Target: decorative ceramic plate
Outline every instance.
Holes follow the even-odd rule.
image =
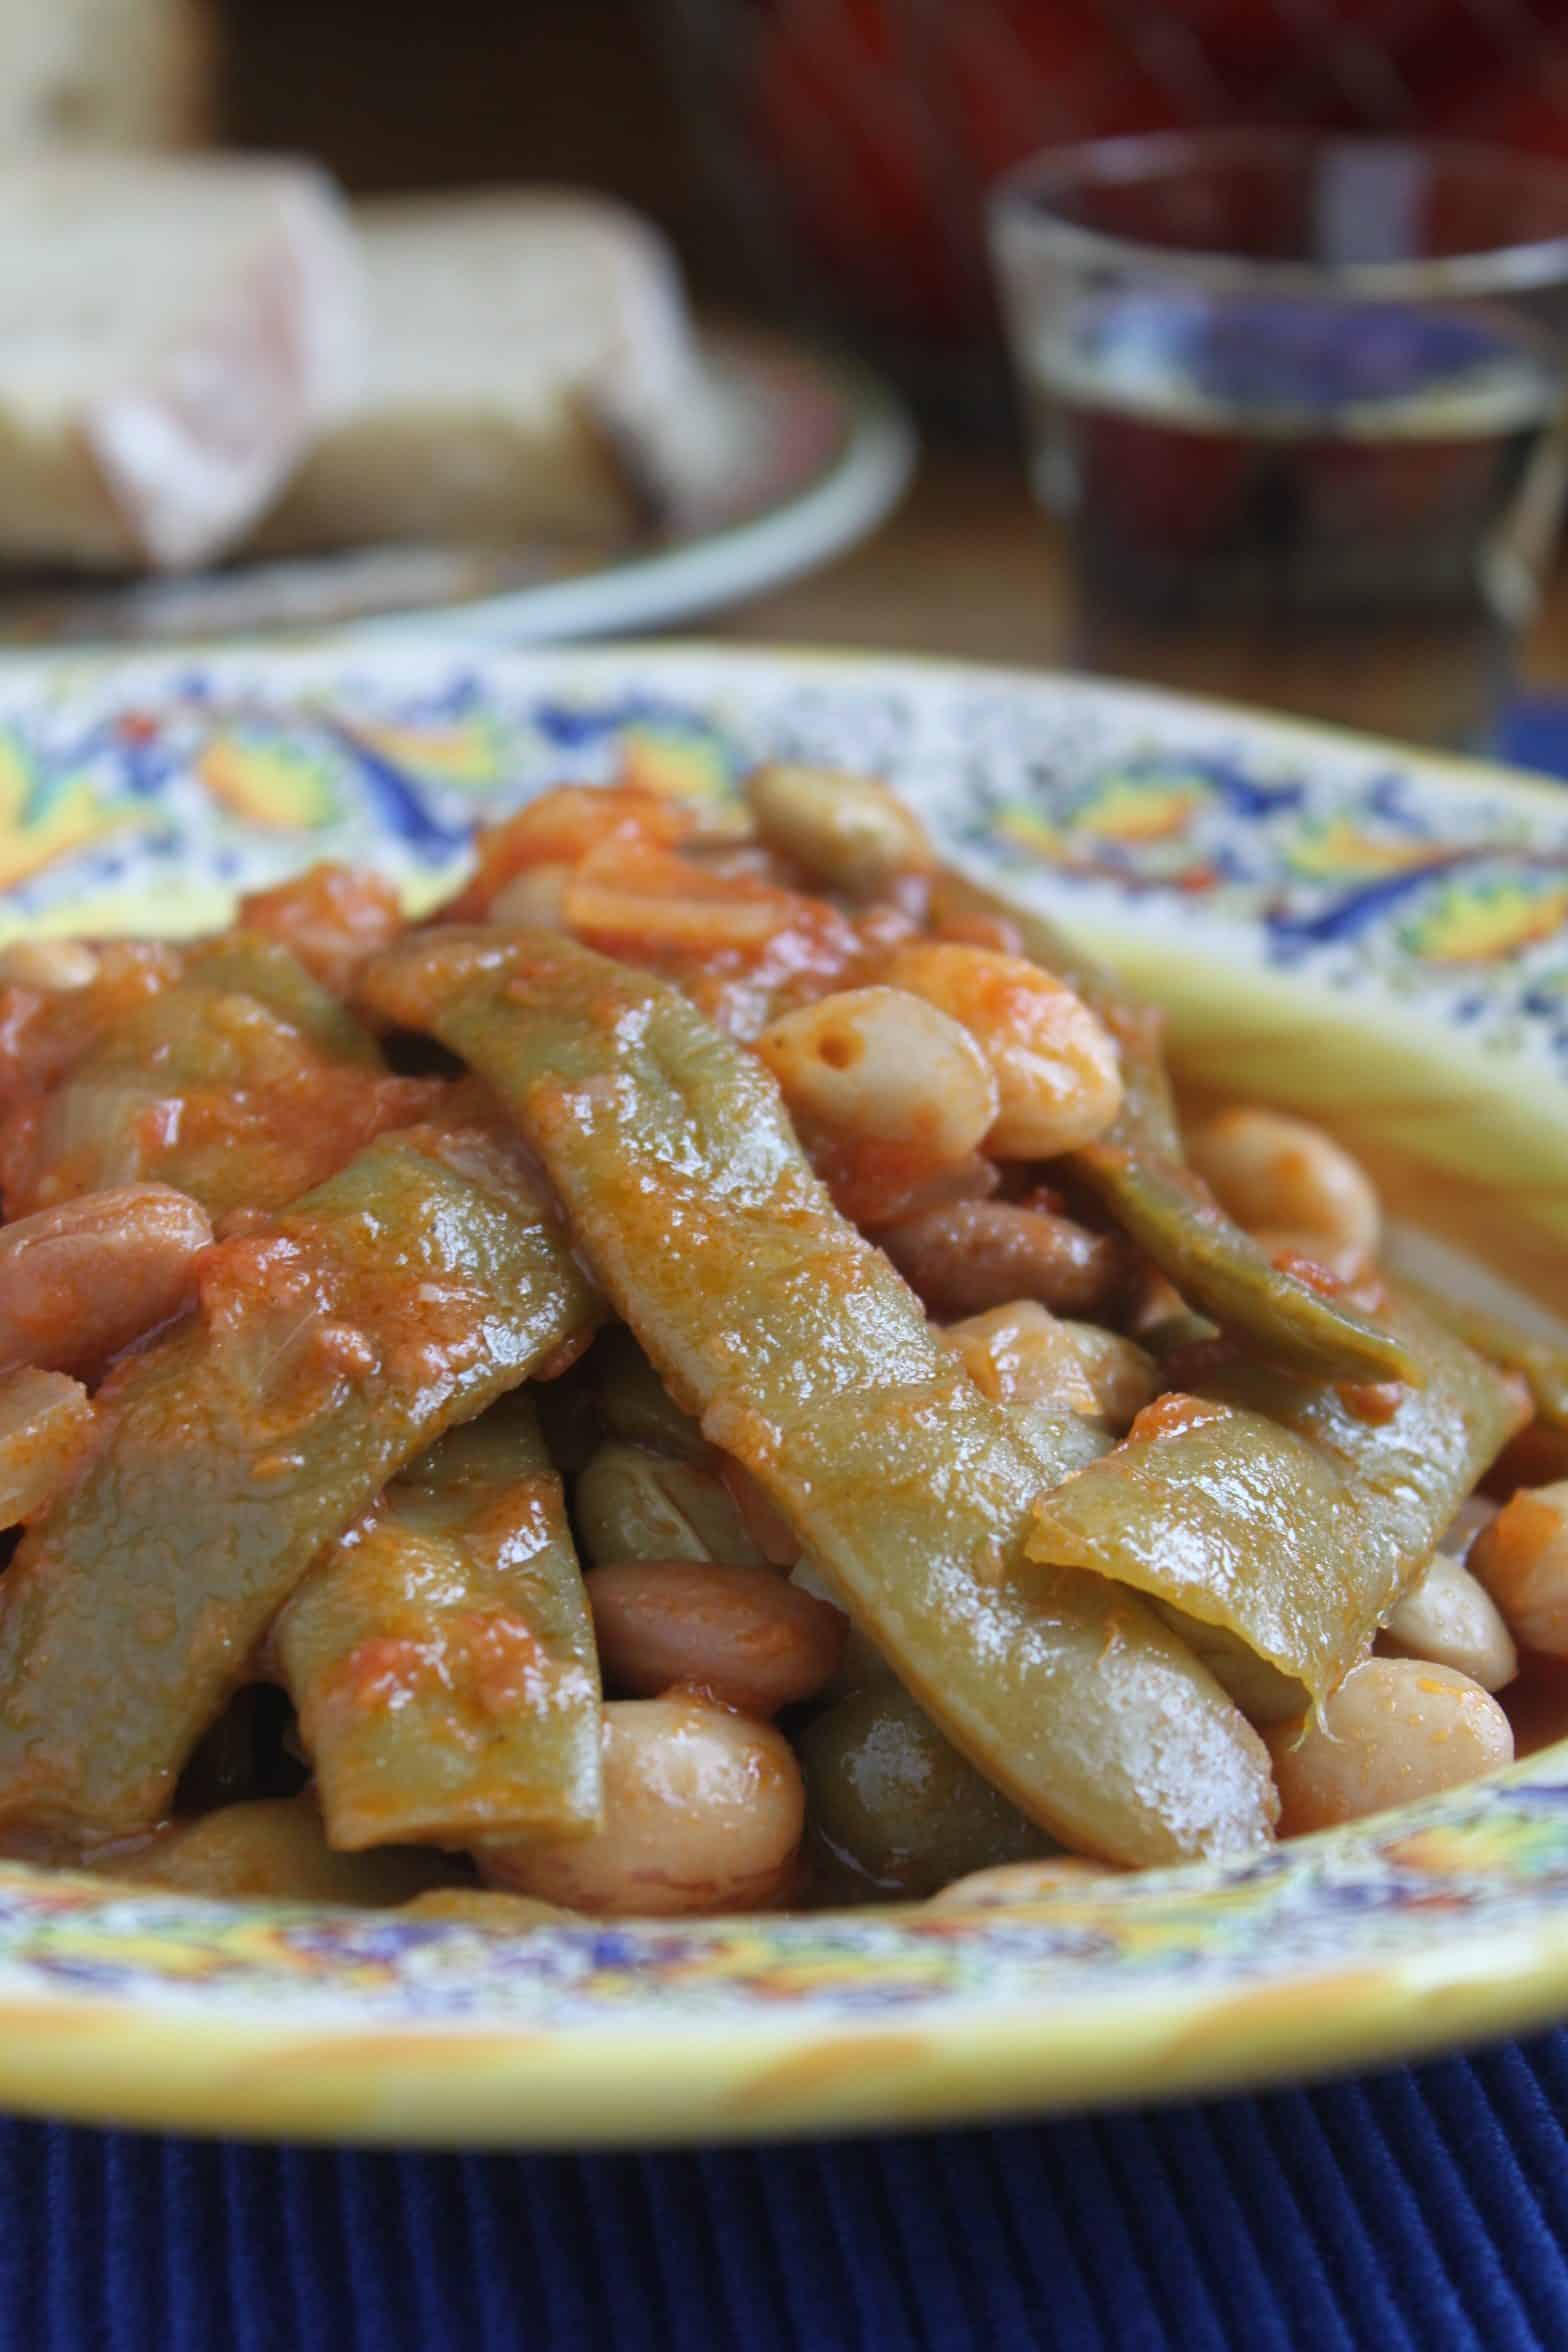
[[[369,858],[427,897],[460,861],[469,828],[549,781],[631,772],[656,789],[719,796],[762,753],[879,769],[910,795],[957,859],[1066,916],[1170,1006],[1177,1059],[1191,1081],[1304,1106],[1347,1127],[1450,1269],[1485,1258],[1544,1309],[1568,1307],[1568,795],[1546,784],[1197,703],[1072,681],[903,663],[681,649],[490,657],[410,644],[392,649],[0,667],[0,877],[7,927],[199,926],[220,915],[230,891],[321,855]],[[0,1870],[0,2104],[82,2117],[212,2131],[568,2146],[936,2121],[1191,2093],[1389,2059],[1568,2013],[1568,1743],[1419,1808],[1238,1861],[1131,1876],[1013,1910],[566,1926],[509,1937],[459,1924],[289,1906],[244,1907]]]
[[[440,630],[466,642],[516,646],[659,628],[753,595],[824,563],[876,527],[907,485],[915,453],[914,431],[892,397],[860,367],[755,331],[712,330],[704,335],[709,386],[699,453],[678,515],[664,532],[634,545],[605,551],[528,546],[511,549],[406,545],[362,548],[308,557],[242,559],[191,577],[100,583],[57,575],[0,579],[0,646],[185,644],[265,632]]]

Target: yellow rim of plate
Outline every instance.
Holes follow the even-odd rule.
[[[279,2012],[224,2015],[181,2004],[175,1984],[139,1998],[0,1996],[0,2103],[24,2112],[181,2131],[432,2145],[603,2146],[928,2124],[1202,2095],[1392,2061],[1543,2023],[1568,2011],[1568,1916],[1543,1905],[1538,1916],[1508,1930],[1458,1931],[1423,1952],[1356,1963],[1350,1919],[1346,1962],[1256,1983],[1180,1991],[1169,1979],[1092,2000],[1074,1995],[1062,2031],[1028,2016],[945,2005],[935,2018],[840,2023],[806,2015],[789,2021],[572,2026],[317,2024]],[[1370,997],[1337,1006],[1338,1027],[1374,1044],[1358,1110],[1395,1143],[1513,1191],[1523,1212],[1568,1235],[1568,1089],[1519,1109],[1503,1080],[1456,1078],[1439,1030]],[[699,662],[736,676],[754,667],[944,673],[1037,692],[1057,680],[1007,666],[809,647],[757,650],[687,641],[676,647],[628,645],[516,657],[590,677],[630,661],[661,669]],[[1087,921],[1080,927],[1174,1009],[1183,1049],[1207,1069],[1234,1036],[1235,968]],[[1325,1011],[1301,983],[1248,973],[1246,1066],[1279,1082],[1279,1042],[1321,1022]],[[1417,780],[1450,789],[1482,786],[1568,809],[1563,787],[1501,766],[1399,750]],[[1400,747],[1211,700],[1202,706],[1309,752],[1324,741],[1373,756]],[[1345,1065],[1329,1054],[1290,1070],[1289,1098],[1304,1108]],[[1088,680],[1158,711],[1179,696]],[[1020,1922],[1051,1917],[1044,1904],[1010,1914]],[[1485,1141],[1456,1146],[1456,1120]]]
[[[438,2146],[611,2147],[917,2127],[1214,2096],[1382,2066],[1549,2024],[1568,2008],[1568,1919],[1437,1944],[1426,1954],[1368,1966],[1346,1965],[1193,1995],[1164,1984],[1146,1994],[1073,2001],[1067,2034],[1022,2014],[945,2013],[936,2021],[559,2028],[410,2025],[357,2028],[181,2011],[175,2002],[0,2001],[0,2104],[13,2111],[96,2124],[205,2134]],[[1018,1924],[1046,1915],[1019,1907]]]

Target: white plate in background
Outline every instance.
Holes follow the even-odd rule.
[[[30,651],[163,645],[326,631],[379,636],[413,629],[426,641],[436,634],[486,646],[521,646],[658,630],[750,597],[825,563],[877,528],[908,483],[917,449],[912,425],[886,388],[855,364],[755,330],[710,329],[704,335],[712,408],[704,413],[701,442],[707,469],[676,528],[645,542],[611,550],[378,546],[289,559],[239,560],[193,576],[102,581],[60,575],[0,579],[0,647]]]

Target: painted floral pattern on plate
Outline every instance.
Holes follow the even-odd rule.
[[[1568,793],[1236,712],[1077,681],[1007,679],[973,671],[728,657],[686,650],[623,656],[233,655],[99,670],[75,665],[0,674],[0,920],[61,919],[74,901],[110,894],[130,905],[152,885],[242,889],[314,857],[369,857],[411,883],[430,883],[458,865],[472,829],[550,781],[628,773],[669,792],[723,793],[757,757],[805,758],[881,771],[919,804],[956,853],[1015,888],[1095,919],[1190,940],[1193,952],[1288,973],[1335,992],[1375,987],[1487,1042],[1568,1069]]]
[[[759,757],[795,758],[882,772],[920,807],[954,854],[1013,889],[1106,928],[1136,926],[1207,959],[1412,1006],[1487,1050],[1568,1073],[1568,792],[1228,711],[1069,681],[807,657],[724,655],[698,649],[507,656],[311,651],[0,668],[0,920],[66,927],[79,904],[131,924],[141,903],[197,909],[318,857],[366,858],[411,888],[428,888],[459,868],[472,830],[552,781],[629,775],[660,791],[722,798]],[[654,2027],[803,2013],[828,2025],[871,2014],[1032,2016],[1123,1991],[1133,1999],[1314,1975],[1345,1964],[1417,1966],[1434,1944],[1568,1930],[1568,1748],[1404,1816],[1246,1862],[1116,1880],[1013,1911],[546,1929],[516,1940],[457,1923],[265,1906],[245,1909],[0,1868],[0,1996],[119,2000],[342,2021]]]
[[[1024,2014],[1117,1995],[1212,1994],[1338,1968],[1418,1962],[1434,1943],[1519,1933],[1568,1914],[1568,1756],[1465,1790],[1391,1820],[1235,1863],[1139,1874],[992,1912],[929,1911],[534,1928],[523,1938],[461,1923],[270,1904],[242,1906],[0,1869],[0,2001],[42,1994],[194,2003],[207,2015],[284,2001],[291,2023],[501,2022],[532,2029],[649,2024],[651,2001],[662,2024],[725,2025],[801,2009],[829,2024],[892,2011],[926,2022],[952,2007]]]

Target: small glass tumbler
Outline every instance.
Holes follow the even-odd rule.
[[[1022,396],[1034,486],[1067,535],[1073,598],[1072,658],[1079,667],[1288,710],[1418,742],[1483,750],[1493,738],[1519,638],[1532,619],[1563,508],[1568,377],[1568,171],[1529,157],[1460,144],[1234,131],[1107,141],[1046,153],[1004,178],[991,201],[992,247]]]

